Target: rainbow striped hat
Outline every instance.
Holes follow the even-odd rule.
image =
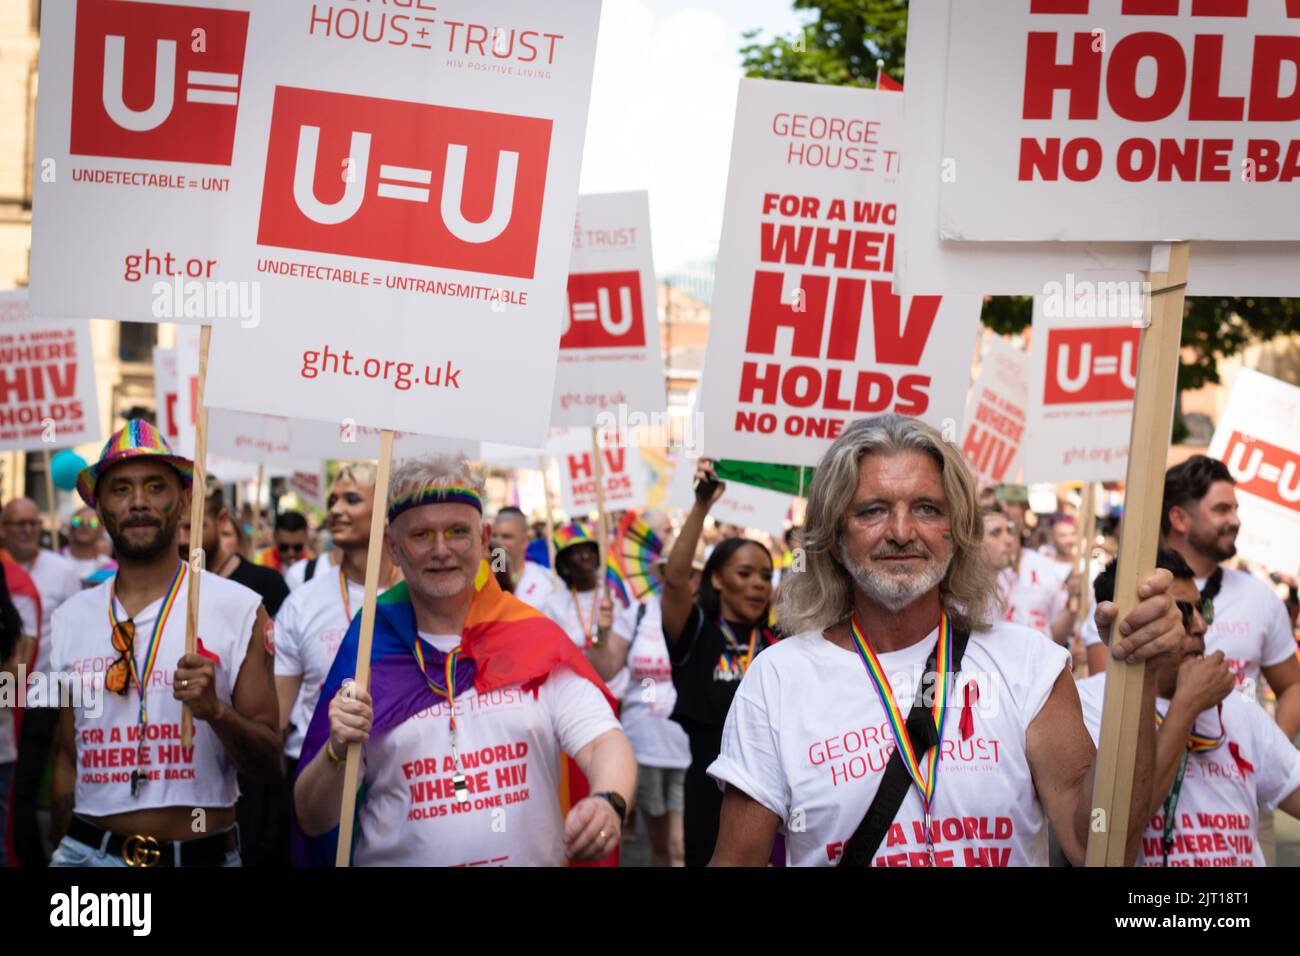
[[[567,548],[581,544],[597,545],[597,542],[587,527],[581,523],[575,522],[555,528],[554,537],[555,549],[557,555]]]
[[[92,508],[97,508],[96,487],[103,475],[116,464],[130,459],[146,457],[156,459],[169,465],[177,472],[185,488],[191,488],[193,473],[193,462],[174,453],[160,432],[150,423],[141,419],[133,419],[111,436],[104,446],[98,461],[87,466],[78,476],[77,489],[84,502]]]

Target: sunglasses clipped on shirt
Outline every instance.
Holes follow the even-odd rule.
[[[112,647],[119,653],[119,657],[109,668],[105,677],[105,688],[111,692],[126,696],[129,690],[130,672],[127,657],[134,654],[134,641],[135,631],[133,621],[129,620],[118,623],[112,630]]]

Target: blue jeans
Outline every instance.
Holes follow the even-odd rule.
[[[100,848],[92,847],[66,835],[55,850],[50,863],[50,867],[68,867],[127,868],[127,864],[120,854],[110,854],[101,847],[109,841],[110,835],[106,834]],[[228,852],[222,867],[238,867],[242,866],[239,850],[235,849]]]
[[[8,866],[5,835],[7,831],[8,801],[10,785],[12,780],[15,762],[0,763],[0,869]]]

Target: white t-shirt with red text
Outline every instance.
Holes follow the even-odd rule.
[[[1268,585],[1247,572],[1224,567],[1221,589],[1214,599],[1214,620],[1205,637],[1207,652],[1222,651],[1239,689],[1250,698],[1260,699],[1261,667],[1269,667],[1295,657],[1297,648],[1286,609]],[[1199,590],[1205,586],[1205,580],[1198,578],[1196,584]]]
[[[625,732],[641,765],[669,769],[686,769],[691,763],[689,740],[681,725],[670,719],[677,697],[672,678],[672,667],[663,633],[660,599],[658,595],[650,595],[643,605],[634,604],[616,614],[613,631],[630,642],[626,667],[627,685],[622,697],[621,718]],[[641,606],[646,609],[638,626],[636,617]]]
[[[339,569],[331,566],[324,557],[316,575],[290,594],[275,618],[275,676],[300,676],[302,680],[290,714],[290,727],[284,751],[292,760],[299,757],[305,735],[319,699],[321,687],[327,677],[353,616],[361,610],[365,591],[362,585],[347,581],[348,606],[344,605]]]
[[[757,657],[740,684],[725,725],[721,753],[708,772],[720,782],[738,788],[781,818],[789,865],[836,865],[874,798],[894,745],[888,719],[858,653],[833,645],[818,631],[783,640]],[[1018,625],[997,622],[989,631],[971,633],[943,734],[932,828],[937,866],[1046,866],[1047,835],[1043,808],[1034,789],[1026,752],[1026,731],[1070,661],[1069,653],[1038,633]],[[923,803],[911,786],[872,863],[876,866],[927,866]],[[926,662],[938,639],[937,629],[913,646],[879,656],[904,717],[909,711]],[[964,735],[960,715],[970,694],[970,736]]]
[[[516,597],[533,607],[540,609],[544,601],[555,589],[550,570],[530,561],[525,561],[523,570],[519,580],[516,584],[513,592]]]
[[[1242,695],[1233,691],[1222,703],[1222,725],[1215,707],[1199,714],[1194,729],[1199,734],[1217,736],[1222,727],[1227,740],[1215,750],[1189,754],[1182,786],[1174,812],[1175,827],[1171,835],[1175,841],[1168,854],[1169,866],[1249,867],[1266,865],[1257,841],[1258,809],[1271,810],[1300,786],[1300,754],[1265,712]],[[1085,724],[1095,743],[1099,740],[1106,673],[1100,673],[1078,683]],[[1163,807],[1149,821],[1143,836],[1137,865],[1160,867],[1163,862],[1162,844],[1165,821]],[[1169,700],[1158,699],[1157,710],[1167,712]],[[1236,746],[1237,756],[1233,756],[1231,744]]]
[[[40,549],[30,566],[23,565],[41,595],[42,616],[39,637],[32,674],[50,672],[51,648],[51,624],[54,611],[67,600],[81,592],[81,579],[76,566],[71,560],[52,551]],[[48,688],[49,681],[42,680],[29,682],[26,705],[30,707],[56,706],[58,702],[45,699],[44,691]]]
[[[139,693],[133,680],[125,696],[104,689],[105,672],[119,658],[111,643],[109,603],[112,581],[79,593],[56,610],[52,624],[52,666],[55,671],[81,675],[82,689],[104,703],[97,717],[93,706],[73,706],[77,752],[76,812],[92,816],[105,816],[142,809],[177,806],[210,808],[234,806],[239,794],[235,768],[218,736],[206,721],[194,720],[193,747],[182,749],[180,737],[182,704],[172,696],[176,663],[184,655],[188,600],[188,570],[162,633],[154,669],[146,679],[148,719],[143,747],[138,756]],[[255,592],[220,575],[202,571],[198,631],[204,650],[217,656],[215,692],[228,705],[240,670],[244,662],[261,600]],[[161,597],[133,616],[137,665],[141,666],[162,602]],[[132,797],[130,782],[131,771],[147,766],[149,778]],[[119,622],[129,619],[119,602],[116,609]]]
[[[13,763],[18,755],[13,709],[0,702],[0,764]],[[10,593],[10,598],[19,614],[22,626],[22,632],[24,636],[34,637],[38,634],[39,620],[36,601],[28,595]]]
[[[368,741],[362,748],[365,797],[359,812],[360,832],[354,856],[357,866],[558,866],[564,863],[563,821],[558,796],[561,752],[572,754],[619,724],[602,692],[591,682],[562,666],[531,692],[514,685],[481,695],[472,689],[456,697],[457,748],[469,789],[466,803],[455,800],[448,705],[445,701],[419,712],[391,730]],[[444,653],[459,644],[460,636],[420,634],[420,638]]]
[[[999,576],[999,592],[1003,599],[1006,621],[1026,626],[1038,631],[1051,639],[1051,623],[1066,608],[1068,597],[1056,563],[1031,550],[1023,549],[1017,568],[1005,569]]]

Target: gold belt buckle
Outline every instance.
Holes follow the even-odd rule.
[[[159,841],[152,836],[136,834],[127,838],[123,844],[121,854],[124,861],[128,867],[138,868],[143,867],[153,867],[159,862],[161,855]]]

